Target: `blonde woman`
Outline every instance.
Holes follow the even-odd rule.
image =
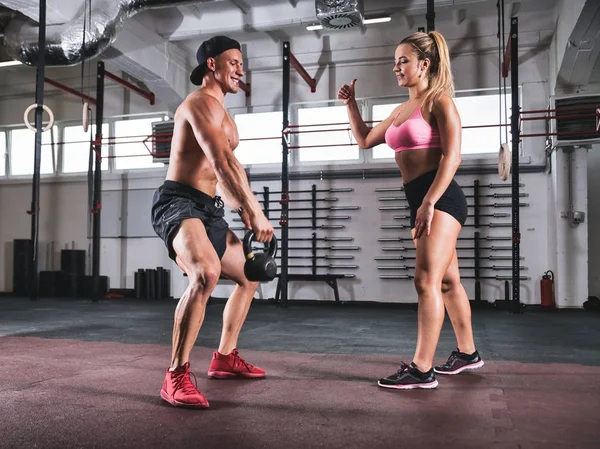
[[[395,389],[434,388],[438,385],[435,374],[457,374],[467,369],[475,369],[484,365],[474,345],[469,300],[461,283],[456,248],[457,239],[467,217],[467,204],[464,194],[454,178],[461,161],[461,121],[452,98],[454,90],[448,47],[441,33],[433,31],[429,33],[418,32],[407,36],[396,48],[393,70],[399,86],[408,88],[409,100],[396,108],[389,117],[371,129],[363,122],[355,98],[355,79],[348,85],[341,86],[337,98],[346,105],[353,134],[360,148],[370,148],[385,142],[395,151],[395,159],[400,170],[406,196],[410,209],[410,221],[416,252],[414,284],[418,295],[418,330],[416,350],[411,364],[402,363],[398,372],[379,380],[378,386]],[[444,318],[444,307],[448,311],[456,336],[458,346],[444,365],[433,367],[433,361]]]

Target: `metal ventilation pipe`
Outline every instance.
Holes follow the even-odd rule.
[[[178,6],[188,4],[208,3],[217,0],[94,0],[91,12],[86,15],[83,7],[81,14],[66,24],[48,25],[46,29],[46,41],[45,64],[51,66],[65,66],[74,65],[95,57],[99,55],[115,41],[118,31],[122,28],[125,21],[141,11],[148,9]],[[20,16],[10,21],[7,25],[4,32],[4,45],[9,56],[25,64],[35,65],[37,61],[38,45],[38,27],[28,18]],[[84,37],[84,22],[85,24],[85,40]]]

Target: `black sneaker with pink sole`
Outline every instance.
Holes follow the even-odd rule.
[[[462,352],[460,352],[458,348],[452,352],[446,363],[442,365],[435,366],[434,371],[439,374],[452,375],[458,374],[466,370],[472,370],[477,369],[483,366],[484,362],[477,351],[471,354],[466,354]]]
[[[432,389],[439,386],[432,368],[426,373],[421,372],[413,362],[409,366],[405,363],[401,363],[400,369],[395,373],[378,381],[378,386],[385,388],[396,389],[400,390],[415,389],[419,388],[424,389]]]

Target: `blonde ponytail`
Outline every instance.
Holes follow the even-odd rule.
[[[401,43],[405,43],[412,44],[417,51],[415,52],[420,60],[427,58],[430,60],[429,77],[429,85],[423,101],[423,106],[430,110],[434,101],[441,95],[445,93],[450,96],[454,96],[454,85],[451,67],[448,47],[445,39],[438,31],[432,31],[428,33],[417,32],[410,35],[403,39]]]

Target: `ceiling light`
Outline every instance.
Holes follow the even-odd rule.
[[[15,60],[10,60],[12,61],[6,61],[0,62],[0,67],[7,67],[12,66],[21,65],[23,64],[19,61]]]
[[[306,27],[307,30],[309,31],[313,31],[322,30],[323,28],[323,26],[321,25],[314,24]]]
[[[363,20],[363,24],[367,25],[368,24],[383,23],[391,21],[391,17],[387,16],[382,16],[384,17],[378,17],[374,18],[366,19]]]

